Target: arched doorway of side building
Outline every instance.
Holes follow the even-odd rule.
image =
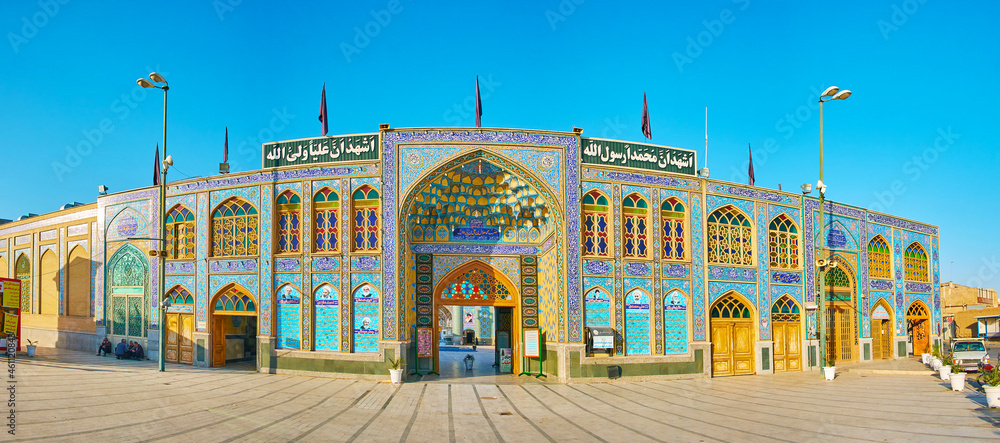
[[[774,360],[774,372],[801,371],[802,326],[802,318],[799,306],[789,295],[785,294],[772,304],[771,313]]]
[[[892,345],[894,336],[893,331],[892,309],[884,299],[879,299],[871,311],[870,316],[871,326],[870,328],[872,340],[872,358],[876,360],[893,358]]]
[[[912,343],[912,354],[917,355],[930,352],[930,319],[927,307],[922,301],[918,300],[911,303],[906,313],[906,320],[910,343]]]
[[[843,257],[836,256],[830,260],[837,263],[826,271],[824,279],[826,328],[826,339],[827,361],[842,362],[852,362],[857,360],[856,349],[858,345],[858,314],[856,292],[856,275]]]
[[[257,313],[257,302],[248,290],[236,283],[232,283],[222,288],[215,296],[210,304],[212,329],[211,342],[211,366],[218,367],[237,362],[246,361],[256,361]]]
[[[169,303],[165,315],[164,323],[166,327],[165,334],[165,361],[173,363],[193,364],[193,334],[195,327],[194,309],[195,305],[194,297],[186,287],[178,285],[170,289],[164,297],[165,301]]]
[[[754,374],[754,322],[755,316],[751,304],[740,294],[734,291],[730,291],[719,298],[711,307],[712,371],[712,376],[741,375],[749,375]]]

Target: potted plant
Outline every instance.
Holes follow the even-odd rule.
[[[946,381],[950,381],[951,369],[951,365],[946,365],[941,363],[938,370],[941,380]],[[943,361],[951,361],[950,355],[946,355]],[[941,361],[940,359],[935,361]]]
[[[995,367],[988,365],[984,365],[980,370],[977,379],[983,387],[987,400],[988,407],[993,408],[1000,408],[1000,366]]]
[[[28,357],[33,357],[35,356],[36,348],[38,341],[31,341],[30,339],[26,339],[27,343],[26,348]]]
[[[401,368],[405,363],[403,357],[399,357],[398,359],[389,359],[390,367],[389,371],[390,375],[391,382],[394,384],[398,384],[402,382],[402,374],[405,369]]]
[[[833,356],[829,356],[826,362],[826,366],[823,367],[824,375],[825,379],[829,381],[834,380],[836,372],[835,359]]]
[[[940,349],[939,345],[935,343],[932,347],[932,352],[930,358],[929,358],[932,369],[936,371],[940,369],[941,363],[941,356]]]
[[[966,374],[963,366],[956,361],[952,360],[950,367],[950,371],[951,373],[949,378],[951,383],[952,391],[963,391],[965,384]]]

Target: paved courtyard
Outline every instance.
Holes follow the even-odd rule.
[[[560,441],[845,441],[911,441],[994,440],[1000,437],[1000,412],[984,408],[985,397],[970,386],[965,392],[952,392],[935,376],[921,373],[917,362],[893,362],[883,371],[857,364],[828,383],[817,372],[664,382],[577,384],[565,385],[498,377],[491,383],[410,382],[397,386],[388,383],[262,374],[230,368],[212,369],[168,364],[166,373],[157,373],[155,362],[120,361],[87,353],[41,348],[33,360],[19,355],[16,365],[16,440],[117,441]]]

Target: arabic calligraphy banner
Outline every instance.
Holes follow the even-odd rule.
[[[696,175],[696,152],[668,147],[590,138],[581,138],[581,155],[583,164],[609,165],[648,170],[691,175]]]
[[[365,160],[378,160],[380,156],[378,134],[358,135],[334,137],[324,137],[263,144],[263,167],[267,168],[335,162],[347,162]]]

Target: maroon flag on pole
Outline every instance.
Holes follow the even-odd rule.
[[[156,186],[160,185],[160,181],[161,177],[160,172],[160,161],[158,147],[157,143],[156,150],[154,156],[154,166],[153,181],[153,185]]]
[[[477,128],[481,127],[481,123],[482,109],[480,93],[479,85],[478,80],[478,75],[476,78],[476,126]]]
[[[748,143],[749,163],[748,173],[749,177],[749,185],[754,186],[755,181],[754,170],[752,160],[752,149]]]
[[[225,134],[224,154],[223,163],[227,163],[228,161],[228,127],[226,127]]]
[[[649,119],[648,109],[647,104],[646,95],[644,92],[643,100],[643,104],[642,119],[641,128],[642,132],[647,139],[651,139],[651,131]]]
[[[326,136],[328,132],[328,120],[326,100],[325,93],[325,81],[323,85],[321,97],[321,104],[319,114],[319,120],[322,124],[322,135]]]

